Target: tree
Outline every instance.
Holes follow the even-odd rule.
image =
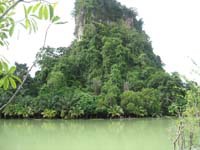
[[[155,89],[146,88],[139,92],[127,91],[125,91],[121,96],[121,105],[124,110],[126,114],[136,116],[140,116],[138,117],[145,116],[150,116],[154,117],[156,116],[160,116],[161,107],[160,104],[160,95],[159,91]]]
[[[189,150],[198,149],[199,147],[199,143],[200,135],[199,137],[200,125],[200,88],[198,85],[192,84],[191,87],[191,89],[187,91],[186,97],[187,103],[185,111],[183,112],[181,116],[179,116],[180,121],[179,119],[178,129],[176,137],[174,141],[174,150],[176,150],[178,147],[178,150],[183,150],[187,149]]]
[[[60,18],[58,16],[54,15],[54,11],[55,5],[50,3],[51,2],[41,0],[39,3],[37,0],[30,1],[20,0],[15,0],[11,1],[7,0],[3,0],[0,4],[0,34],[1,38],[0,39],[0,46],[4,46],[9,44],[8,39],[10,36],[11,38],[13,34],[17,24],[20,24],[27,30],[31,33],[32,31],[36,32],[38,28],[37,21],[40,20],[49,20],[50,24],[55,23],[61,23],[59,22],[58,22]],[[8,89],[9,85],[9,83],[11,84],[13,88],[16,88],[15,83],[16,85],[15,80],[20,80],[13,77],[11,77],[10,73],[13,74],[14,72],[14,67],[8,68],[8,65],[6,61],[1,58],[0,61],[0,75],[2,76],[0,79],[0,83],[1,81],[0,87],[4,85],[4,89]],[[24,8],[24,15],[23,19],[19,20],[15,20],[16,8],[20,3],[22,3]],[[28,4],[30,3],[35,3],[32,5]],[[10,69],[13,70],[9,72]]]
[[[184,110],[179,116],[179,123],[177,129],[177,133],[174,142],[174,150],[192,150],[199,149],[200,147],[199,143],[200,137],[199,133],[200,129],[200,87],[197,82],[185,80],[188,82],[187,87],[188,89],[185,96],[186,102],[187,103]],[[193,59],[192,61],[195,66],[194,73],[198,75],[200,75],[199,73],[200,69],[198,65],[197,64]]]
[[[57,22],[61,19],[60,18],[54,14],[54,12],[55,4],[51,4],[50,2],[42,0],[38,2],[37,0],[30,1],[20,0],[15,0],[11,1],[7,0],[3,0],[0,4],[0,34],[1,36],[0,41],[0,45],[3,46],[8,45],[8,38],[12,36],[15,29],[16,25],[20,23],[23,27],[31,33],[32,31],[36,32],[38,27],[37,26],[37,21],[40,20],[48,20],[50,21],[50,25],[47,29],[45,37],[44,44],[45,46],[46,36],[49,28],[51,24],[58,24],[62,22]],[[20,90],[27,78],[29,73],[35,64],[35,63],[31,66],[27,73],[24,77],[22,82],[20,79],[13,75],[16,69],[15,67],[9,67],[8,63],[1,58],[0,61],[0,88],[2,85],[6,91],[8,89],[10,84],[11,84],[13,88],[16,88],[16,80],[21,82],[21,84],[11,98],[9,99],[7,104],[3,105],[0,109],[1,110],[7,106],[14,98]],[[23,4],[24,12],[24,18],[21,20],[17,21],[15,20],[16,8],[19,4]],[[32,5],[30,4],[35,3]]]

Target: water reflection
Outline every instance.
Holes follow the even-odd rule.
[[[168,119],[128,119],[126,120],[0,120],[0,150],[67,150],[132,150],[167,150],[171,149],[169,137],[170,137],[167,129],[171,126],[173,121]]]

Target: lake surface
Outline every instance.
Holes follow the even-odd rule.
[[[170,128],[174,125],[175,121],[170,119],[129,119],[125,120],[60,120],[0,120],[0,150],[172,150],[171,137]]]

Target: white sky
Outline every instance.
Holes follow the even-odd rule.
[[[147,33],[150,36],[155,53],[160,56],[162,60],[165,65],[165,68],[168,72],[172,72],[176,71],[186,76],[191,79],[198,78],[193,74],[192,76],[191,72],[193,67],[190,58],[193,58],[200,65],[200,58],[199,60],[200,52],[200,1],[198,0],[117,0],[128,7],[133,7],[137,9],[140,18],[143,18],[144,24],[144,29]],[[43,44],[45,31],[48,24],[46,23],[39,23],[39,31],[35,34],[30,35],[25,31],[21,27],[17,29],[14,36],[10,41],[10,45],[8,49],[4,48],[0,48],[0,55],[3,55],[12,63],[16,61],[22,63],[27,63],[29,66],[34,60],[35,55]],[[73,34],[74,30],[74,20],[71,15],[74,5],[74,0],[58,0],[58,6],[56,10],[58,15],[61,16],[62,20],[69,22],[67,24],[63,25],[52,26],[48,34],[47,41],[47,45],[54,47],[58,47],[63,46],[67,47],[71,42],[74,38]]]

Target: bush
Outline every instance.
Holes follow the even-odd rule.
[[[56,112],[55,110],[47,109],[46,109],[40,114],[44,117],[42,118],[46,118],[50,119],[55,118],[57,113]]]
[[[147,115],[147,113],[145,109],[141,106],[137,106],[133,103],[128,103],[127,107],[127,111],[129,115],[130,114],[142,117],[146,115]]]
[[[116,105],[112,106],[108,109],[108,115],[112,118],[119,117],[124,114],[123,110],[120,106]]]
[[[4,118],[5,117],[12,117],[27,118],[31,117],[35,114],[34,113],[33,107],[32,109],[30,106],[25,107],[20,104],[11,104],[7,106],[3,111]]]
[[[160,98],[159,91],[154,89],[146,88],[139,92],[127,91],[124,92],[121,96],[121,105],[123,109],[124,109],[126,114],[130,115],[141,116],[139,117],[146,116],[155,116],[160,115],[161,108],[160,103]]]
[[[74,106],[76,107],[71,107],[71,108],[68,114],[69,118],[74,119],[81,117],[83,114],[84,116],[84,110],[79,106]]]
[[[16,100],[15,103],[9,105],[4,109],[2,113],[3,113],[4,117],[13,117],[28,118],[34,116],[35,112],[35,107],[34,98],[33,98],[29,96],[23,97],[23,98],[19,96]]]
[[[146,111],[144,107],[144,99],[141,98],[141,96],[140,92],[126,91],[122,94],[121,99],[121,105],[123,109],[124,109],[126,114],[131,115],[138,116],[142,117],[140,116],[145,116],[147,115]]]

